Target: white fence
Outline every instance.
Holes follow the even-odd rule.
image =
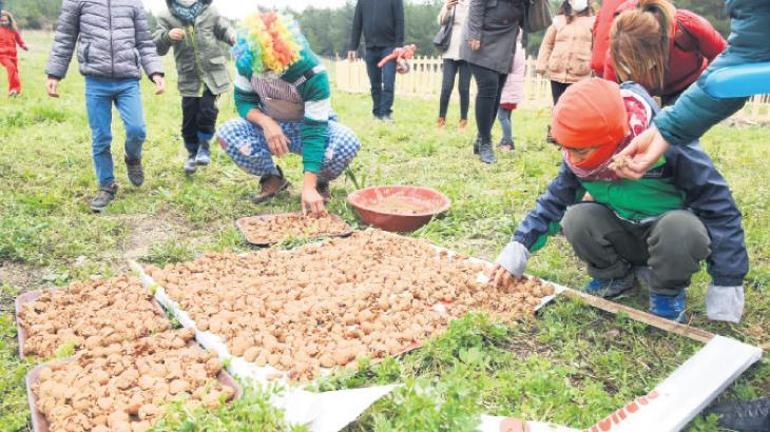
[[[397,76],[396,95],[404,97],[413,97],[437,101],[440,95],[442,78],[442,58],[418,57],[410,61],[411,67],[411,73]],[[353,62],[338,58],[334,63],[336,87],[340,91],[352,93],[369,93],[369,83],[365,63],[360,60]],[[520,104],[524,108],[546,108],[552,106],[552,101],[549,80],[540,76],[535,73],[535,58],[530,58],[526,60],[524,101]],[[752,98],[746,105],[742,111],[735,116],[738,121],[754,123],[770,123],[770,95],[760,95]],[[475,84],[471,84],[471,94],[475,96]],[[457,98],[456,90],[452,97]]]

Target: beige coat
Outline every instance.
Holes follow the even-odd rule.
[[[537,73],[548,75],[550,80],[565,83],[573,83],[581,80],[591,75],[592,35],[592,29],[595,20],[595,16],[584,16],[576,17],[572,22],[567,24],[565,15],[559,15],[554,18],[552,25],[547,30],[538,55],[536,69]]]
[[[452,18],[453,9],[455,9],[453,27],[449,46],[447,50],[443,55],[443,59],[460,60],[460,45],[466,42],[464,35],[464,29],[467,16],[468,6],[468,0],[459,0],[455,8],[447,9],[445,2],[442,7],[438,17],[438,25],[443,25]]]

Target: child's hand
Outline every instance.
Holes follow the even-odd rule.
[[[46,85],[46,90],[49,97],[55,98],[59,98],[58,87],[59,79],[51,77],[50,76],[47,80]]]
[[[165,80],[163,76],[161,75],[155,74],[152,79],[155,84],[156,89],[155,92],[156,95],[162,95],[165,91]]]
[[[173,41],[177,42],[182,40],[185,38],[186,34],[184,30],[179,28],[175,28],[169,31],[169,38]]]

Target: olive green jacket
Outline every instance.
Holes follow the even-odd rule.
[[[221,46],[219,41],[231,44],[237,35],[225,18],[210,4],[212,0],[202,0],[206,5],[193,24],[187,25],[168,10],[158,16],[158,29],[154,35],[154,41],[159,55],[164,56],[173,46],[178,76],[178,87],[182,97],[198,97],[202,95],[205,86],[215,95],[219,95],[230,90],[232,80],[228,70],[228,60]],[[176,27],[185,30],[185,38],[180,41],[172,41],[169,36],[169,32]]]

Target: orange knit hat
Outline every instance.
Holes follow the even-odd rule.
[[[584,168],[594,168],[607,161],[630,131],[626,109],[617,83],[598,78],[589,78],[571,85],[560,98],[553,112],[551,133],[557,143],[566,148],[598,148],[590,158],[575,165]]]

